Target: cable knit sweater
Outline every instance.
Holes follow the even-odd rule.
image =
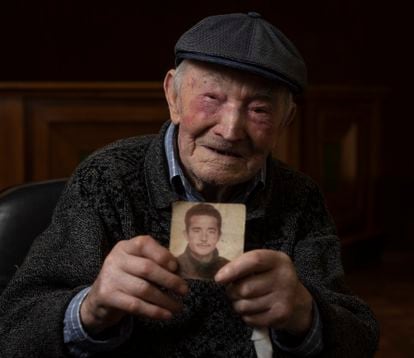
[[[50,227],[36,239],[25,261],[0,298],[0,358],[23,357],[64,357],[68,355],[63,339],[63,319],[66,308],[73,296],[83,288],[93,283],[107,254],[117,241],[143,234],[151,235],[168,248],[171,216],[171,203],[179,199],[170,187],[163,143],[165,125],[159,136],[136,137],[119,141],[95,153],[81,164],[67,185],[57,206]],[[351,294],[344,284],[338,241],[333,224],[317,186],[308,178],[283,166],[269,158],[265,190],[250,198],[247,204],[246,237],[245,250],[264,248],[284,251],[293,259],[300,279],[312,294],[319,308],[323,325],[324,357],[371,357],[378,344],[378,327],[372,313],[362,301]],[[135,318],[132,337],[113,352],[99,355],[113,357],[255,357],[255,352],[251,339],[251,331],[232,309],[222,287],[210,281],[189,280],[190,292],[184,299],[184,311],[170,321],[164,322]],[[288,356],[274,347],[275,356]]]

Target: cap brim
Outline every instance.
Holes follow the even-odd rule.
[[[298,94],[302,92],[303,90],[300,85],[292,82],[282,75],[268,70],[261,67],[255,64],[250,64],[242,63],[233,59],[225,58],[218,56],[207,55],[199,53],[194,52],[178,51],[176,55],[175,63],[177,67],[182,60],[186,59],[202,61],[224,66],[239,70],[244,71],[258,75],[270,80],[275,81],[289,88],[293,93]]]

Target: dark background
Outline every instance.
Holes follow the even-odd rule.
[[[86,1],[48,0],[28,1],[14,0],[0,5],[0,81],[123,81],[162,80],[165,72],[173,65],[173,48],[180,34],[205,16],[219,13],[257,11],[283,31],[297,46],[308,64],[310,84],[365,86],[387,87],[387,100],[383,110],[381,157],[381,166],[378,181],[379,194],[378,211],[386,233],[386,249],[414,249],[414,166],[412,156],[412,135],[414,128],[412,111],[414,70],[412,15],[408,1],[379,2],[368,0],[279,1],[275,0],[235,1],[119,1],[113,2],[93,0]]]

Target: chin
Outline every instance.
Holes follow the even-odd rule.
[[[231,186],[239,184],[247,181],[253,176],[245,175],[239,175],[241,174],[236,172],[232,172],[220,171],[222,172],[216,171],[206,171],[201,173],[198,177],[201,181],[208,184],[212,186]]]

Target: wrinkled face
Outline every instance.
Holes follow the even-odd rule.
[[[196,62],[191,62],[186,65],[178,86],[168,85],[168,76],[173,77],[175,72],[171,70],[164,81],[172,120],[175,124],[179,124],[178,141],[179,154],[186,174],[201,193],[205,185],[216,186],[231,186],[248,181],[260,170],[273,147],[284,122],[290,114],[291,110],[290,98],[285,91],[256,76],[207,64]]]
[[[216,218],[211,216],[205,215],[195,215],[190,218],[189,225],[186,232],[189,247],[193,256],[200,260],[206,259],[210,259],[215,249],[220,237],[220,230],[218,226],[218,222]]]

